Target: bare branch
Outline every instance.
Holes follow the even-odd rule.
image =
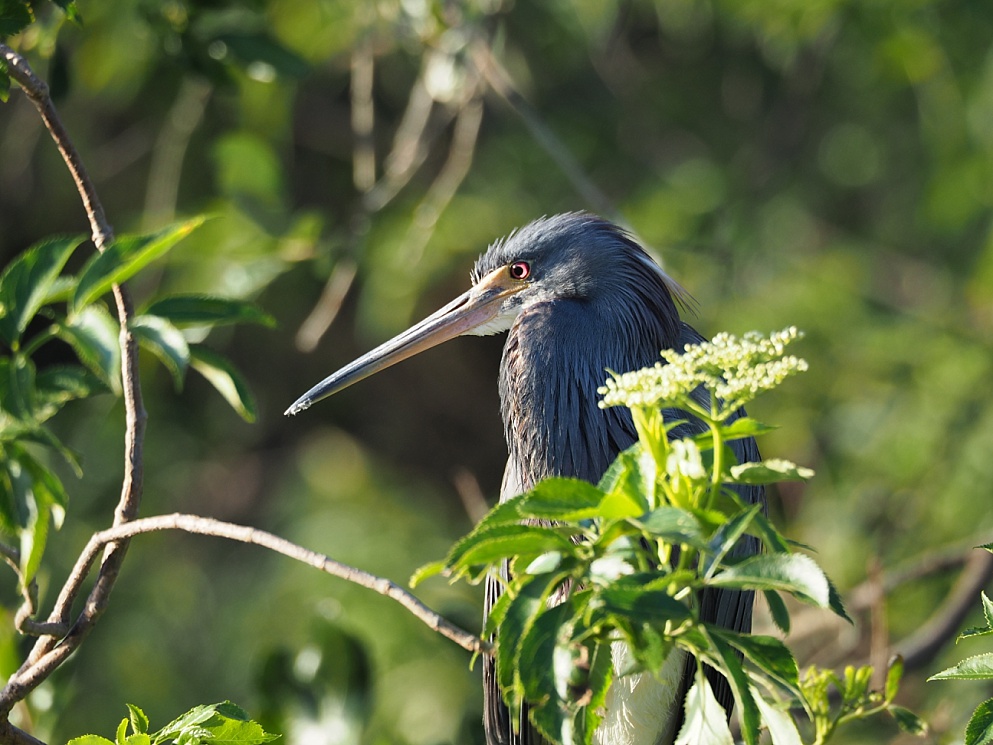
[[[127,541],[108,546],[98,576],[80,616],[67,635],[60,641],[54,636],[44,636],[37,641],[28,658],[0,692],[0,720],[5,721],[13,706],[50,675],[83,641],[105,608],[126,554]],[[142,400],[138,371],[138,346],[128,327],[134,313],[132,300],[126,286],[118,285],[113,288],[119,324],[126,428],[125,439],[125,465],[121,494],[115,513],[115,526],[136,518],[140,504],[143,480],[142,452],[146,415]],[[114,239],[114,233],[106,218],[101,202],[76,150],[50,98],[47,85],[36,76],[24,58],[5,44],[0,43],[0,56],[5,62],[9,73],[35,106],[70,171],[84,206],[91,228],[93,243],[102,252]],[[57,606],[44,628],[60,630],[68,624],[68,612],[79,586],[60,593],[61,606]]]
[[[262,547],[313,567],[331,575],[374,591],[398,602],[426,625],[472,653],[488,653],[491,647],[488,643],[454,625],[422,603],[418,598],[391,581],[339,562],[324,555],[307,549],[266,531],[199,516],[178,513],[139,519],[101,531],[93,535],[78,559],[67,584],[81,584],[104,546],[132,538],[137,535],[166,530],[179,530],[195,534],[217,537]]]
[[[335,319],[347,294],[353,283],[357,269],[356,262],[349,258],[342,258],[337,261],[317,303],[300,327],[295,337],[296,348],[303,352],[312,352]]]

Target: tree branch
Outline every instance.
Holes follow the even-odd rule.
[[[139,519],[95,533],[78,559],[65,586],[77,588],[83,583],[92,565],[104,546],[131,538],[138,535],[167,530],[178,530],[193,534],[217,537],[266,548],[336,577],[376,592],[399,603],[430,628],[472,653],[488,653],[492,648],[487,642],[454,625],[420,601],[417,597],[391,581],[339,562],[325,555],[312,551],[266,531],[194,515],[176,513]]]
[[[106,607],[126,553],[127,540],[107,546],[99,574],[82,612],[67,635],[60,641],[54,636],[43,636],[37,642],[26,660],[0,693],[0,720],[5,721],[13,706],[50,675],[83,641]],[[113,523],[118,526],[136,518],[140,504],[143,481],[142,450],[147,415],[143,405],[138,372],[138,346],[128,327],[134,312],[131,297],[124,284],[113,287],[119,325],[126,428],[125,439],[125,465],[121,492]],[[74,180],[90,224],[93,241],[98,251],[102,251],[114,240],[114,234],[92,182],[50,98],[47,85],[36,76],[25,59],[6,44],[0,43],[0,53],[9,73],[36,107]],[[68,626],[69,609],[79,589],[78,585],[68,593],[64,587],[58,604],[47,622],[49,630]],[[0,739],[12,742],[4,737],[10,730],[5,727],[0,733]]]

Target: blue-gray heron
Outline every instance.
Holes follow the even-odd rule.
[[[285,413],[296,414],[313,403],[402,360],[459,335],[485,335],[509,331],[499,371],[501,407],[509,455],[499,499],[507,500],[550,476],[576,477],[596,483],[617,454],[635,442],[636,432],[626,408],[599,409],[597,390],[610,370],[627,371],[655,364],[662,349],[678,349],[704,339],[680,318],[677,303],[685,293],[626,232],[607,221],[587,213],[569,213],[537,220],[490,246],[475,264],[471,289],[429,317],[336,372],[303,395]],[[696,666],[671,656],[660,683],[653,675],[625,676],[607,701],[607,714],[595,740],[603,745],[654,745],[673,740],[682,714],[681,703]],[[484,667],[486,737],[490,745],[540,743],[523,713],[510,716],[497,691],[492,659]],[[751,631],[752,593],[712,591],[700,597],[700,619],[741,631]],[[731,441],[739,462],[759,460],[753,439]],[[714,680],[717,697],[730,713],[733,700],[724,680]],[[760,487],[741,488],[741,497],[752,503],[765,498]],[[487,585],[487,608],[495,600],[500,586],[492,578]]]

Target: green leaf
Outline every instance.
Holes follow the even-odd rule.
[[[40,421],[44,421],[54,415],[66,403],[72,400],[86,398],[97,393],[108,392],[108,388],[100,379],[84,367],[75,365],[49,367],[37,373],[35,382],[36,402],[36,418]]]
[[[520,643],[541,611],[546,608],[546,601],[560,578],[552,575],[537,575],[525,582],[509,603],[496,635],[496,664],[498,681],[506,701],[514,710],[518,697],[517,688],[518,676],[520,672]]]
[[[890,662],[887,672],[884,689],[884,700],[888,703],[892,702],[895,698],[898,692],[899,684],[904,672],[904,661],[902,655],[895,655]]]
[[[558,551],[571,555],[575,550],[575,545],[567,538],[554,528],[519,524],[501,526],[480,531],[475,531],[457,543],[446,561],[454,570],[466,571],[473,566],[484,566],[516,556],[536,556],[549,551]]]
[[[53,2],[61,8],[69,20],[81,26],[82,24],[82,19],[78,12],[76,0],[53,0]]]
[[[903,707],[894,705],[890,705],[887,709],[888,713],[895,719],[900,729],[913,735],[922,736],[926,734],[928,730],[926,723],[919,717],[909,710]]]
[[[125,745],[126,734],[129,721],[126,717],[120,723],[117,729],[115,738],[117,745]]]
[[[74,738],[68,741],[66,745],[115,745],[114,742],[103,737],[93,734],[89,734]]]
[[[800,689],[798,666],[795,659],[786,645],[780,640],[769,636],[754,634],[742,634],[718,627],[708,626],[709,632],[742,652],[746,658],[760,669],[768,676],[788,689],[795,692]]]
[[[10,84],[10,79],[6,64],[4,60],[0,58],[0,102],[5,103],[9,100]]]
[[[762,509],[762,505],[757,503],[736,514],[716,531],[707,549],[714,554],[706,572],[708,576],[721,567],[724,559],[734,548],[750,526],[754,518]]]
[[[76,314],[63,325],[58,325],[55,329],[56,335],[70,344],[83,364],[99,377],[118,396],[121,392],[121,357],[117,323],[102,305],[91,305]]]
[[[600,506],[600,516],[607,519],[620,519],[640,516],[648,511],[649,505],[646,497],[655,491],[655,473],[647,473],[646,459],[641,457],[642,451],[637,445],[621,453],[601,479],[598,488],[607,494]]]
[[[190,355],[190,365],[213,385],[222,396],[246,422],[254,422],[256,418],[256,408],[254,398],[242,376],[228,360],[206,348],[199,345],[191,345],[189,349]]]
[[[22,0],[0,0],[0,39],[17,34],[34,21],[34,16],[30,5]]]
[[[33,363],[23,355],[19,354],[10,357],[0,357],[0,411],[21,422],[30,422],[34,421],[35,403],[35,369]]]
[[[750,417],[744,416],[736,419],[729,424],[722,425],[720,428],[720,433],[724,441],[749,437],[757,437],[777,429],[777,427],[764,424]],[[710,432],[701,435],[708,441],[712,441],[712,435]]]
[[[831,593],[830,584],[820,567],[810,558],[801,554],[773,554],[752,557],[738,564],[728,567],[707,581],[707,585],[736,589],[789,591],[800,599],[825,608],[830,607]]]
[[[622,577],[604,587],[598,589],[591,605],[599,616],[606,614],[620,615],[633,621],[653,623],[672,619],[678,621],[692,617],[688,607],[671,596],[664,587],[653,581],[659,576],[651,573],[639,573]]]
[[[706,677],[699,673],[685,700],[685,712],[684,723],[675,741],[675,745],[733,745],[733,739],[727,723],[725,711],[716,698]]]
[[[685,544],[702,551],[706,551],[709,547],[698,518],[688,511],[673,507],[661,507],[633,520],[634,522],[653,537],[675,545]]]
[[[802,745],[802,741],[793,719],[789,713],[767,701],[752,687],[753,696],[759,710],[762,720],[768,728],[773,745]]]
[[[986,745],[993,742],[993,698],[978,705],[971,717],[966,729],[965,740],[965,745]]]
[[[993,679],[993,653],[987,653],[967,658],[956,665],[931,676],[928,680],[939,680],[956,679],[979,680]]]
[[[308,73],[310,68],[307,61],[265,33],[227,33],[217,36],[217,40],[222,42],[230,49],[232,53],[246,63],[254,63],[261,62],[271,66],[279,74],[288,77],[303,77]]]
[[[733,650],[718,634],[708,634],[712,646],[718,654],[723,664],[723,673],[731,688],[737,707],[737,712],[742,724],[741,733],[747,745],[758,745],[760,722],[759,711],[751,690],[740,660]]]
[[[250,720],[244,710],[229,701],[221,703],[197,706],[152,735],[152,742],[157,744],[172,740],[188,745],[195,745],[199,743],[206,745],[230,745],[234,743],[238,745],[255,745],[275,740],[279,736],[266,733],[259,724]]]
[[[539,483],[530,491],[524,494],[520,503],[519,512],[522,517],[573,522],[598,517],[600,505],[605,496],[600,489],[583,480],[571,478],[550,478]]]
[[[445,569],[446,565],[442,559],[438,561],[430,562],[418,568],[412,575],[409,581],[410,588],[414,588],[424,580],[442,573]]]
[[[78,477],[82,476],[79,453],[64,445],[51,430],[44,426],[33,425],[6,431],[2,438],[9,441],[24,441],[33,442],[48,448],[60,455],[73,470]]]
[[[789,612],[785,604],[776,591],[765,590],[763,594],[765,598],[773,621],[777,628],[785,634],[788,634],[790,630],[790,617]]]
[[[987,625],[990,630],[993,630],[993,604],[985,592],[981,592],[981,598],[983,605],[984,615]]]
[[[987,544],[983,544],[976,547],[979,548],[984,549],[992,553],[993,553],[993,543],[989,543]]]
[[[141,312],[164,318],[179,328],[191,326],[213,326],[243,323],[252,323],[270,327],[276,326],[275,319],[248,301],[204,295],[189,294],[169,296],[155,301]]]
[[[153,352],[170,372],[177,390],[181,390],[185,374],[190,361],[190,351],[188,343],[182,333],[166,319],[151,315],[139,315],[132,319],[129,327],[142,346]]]
[[[142,709],[135,705],[127,703],[132,730],[135,733],[148,733],[149,721]]]
[[[121,236],[87,262],[80,273],[71,304],[72,313],[77,313],[118,284],[128,279],[167,251],[204,222],[204,218],[200,217],[172,225],[152,234]]]
[[[73,251],[85,239],[80,236],[54,238],[34,245],[11,262],[0,277],[0,337],[10,346],[19,341],[28,324],[42,306],[66,262]]]
[[[798,466],[792,462],[780,459],[771,459],[756,463],[748,463],[730,466],[731,483],[758,485],[794,480],[808,480],[814,476],[814,471],[808,468]]]

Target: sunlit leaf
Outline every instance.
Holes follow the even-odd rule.
[[[517,593],[508,604],[496,636],[496,665],[499,684],[509,704],[516,703],[518,676],[521,672],[520,657],[520,643],[540,612],[546,607],[546,600],[559,579],[552,575],[537,575],[524,582]]]
[[[956,665],[931,676],[928,680],[942,680],[955,679],[982,680],[993,679],[993,653],[987,653],[967,658]]]
[[[128,279],[170,249],[205,221],[199,217],[172,225],[152,234],[121,236],[90,260],[80,272],[71,304],[72,312],[76,313],[110,290],[112,286]]]
[[[119,336],[119,330],[116,322],[102,305],[94,304],[84,308],[65,323],[56,326],[56,334],[70,344],[83,364],[107,384],[114,393],[119,395],[121,391],[121,362]]]
[[[144,309],[141,313],[165,318],[179,328],[191,326],[215,326],[242,323],[252,323],[270,327],[275,326],[275,319],[248,301],[204,295],[174,295],[157,300]]]
[[[259,724],[251,720],[241,708],[228,701],[216,704],[197,706],[152,735],[153,742],[160,743],[174,740],[192,745],[199,742],[203,745],[223,745],[235,743],[239,745],[255,745],[275,740],[279,736],[266,733]]]
[[[538,526],[518,525],[505,525],[482,531],[475,532],[455,545],[449,560],[449,565],[456,569],[464,570],[476,565],[485,565],[520,555],[535,556],[551,551],[569,554],[574,553],[574,544],[557,530]]]
[[[598,516],[600,505],[604,498],[604,493],[589,483],[580,479],[564,478],[552,478],[541,482],[523,496],[519,510],[523,517],[567,521],[578,521]]]
[[[98,735],[90,734],[74,738],[68,741],[67,745],[115,745],[114,742]]]
[[[656,622],[672,619],[676,621],[690,617],[690,611],[686,605],[672,597],[665,588],[656,587],[651,584],[652,575],[633,574],[621,578],[598,590],[595,603],[591,603],[598,614],[616,614],[635,621]]]
[[[0,336],[9,346],[19,340],[29,322],[43,305],[52,287],[73,250],[85,239],[80,236],[49,239],[33,246],[14,259],[0,276]]]
[[[788,648],[781,640],[768,636],[756,634],[742,634],[708,625],[710,633],[728,643],[743,653],[745,657],[771,678],[794,692],[799,689],[799,673],[796,661]]]
[[[760,712],[762,720],[767,727],[772,741],[772,745],[803,745],[795,723],[789,713],[768,702],[753,687],[752,692],[757,706]]]
[[[705,676],[699,674],[686,696],[684,723],[675,741],[675,745],[733,745],[733,738],[727,724],[726,713],[716,698]]]
[[[986,745],[993,742],[993,699],[989,699],[978,706],[971,717],[966,729],[965,745]]]
[[[748,463],[731,466],[729,470],[732,483],[759,485],[792,480],[808,480],[814,476],[814,471],[782,459],[770,459],[756,463]]]
[[[707,550],[708,544],[698,518],[688,511],[673,507],[661,507],[637,518],[635,522],[652,536],[675,545],[685,544],[703,551]]]
[[[775,554],[755,556],[745,560],[740,563],[726,568],[709,580],[707,584],[738,589],[765,590],[776,590],[790,592],[801,599],[826,608],[830,606],[830,587],[827,578],[817,564],[807,556],[800,554]]]
[[[895,698],[898,692],[900,682],[902,678],[904,669],[904,661],[902,655],[895,655],[890,662],[887,672],[884,689],[884,694],[886,702],[892,702]]]
[[[189,349],[191,366],[214,386],[222,396],[246,422],[254,422],[256,418],[255,401],[245,381],[235,367],[225,358],[199,345],[191,345]]]
[[[154,353],[169,371],[173,378],[176,389],[181,390],[185,374],[190,361],[190,351],[188,343],[182,333],[166,319],[151,315],[139,315],[130,320],[130,329],[141,345]]]

